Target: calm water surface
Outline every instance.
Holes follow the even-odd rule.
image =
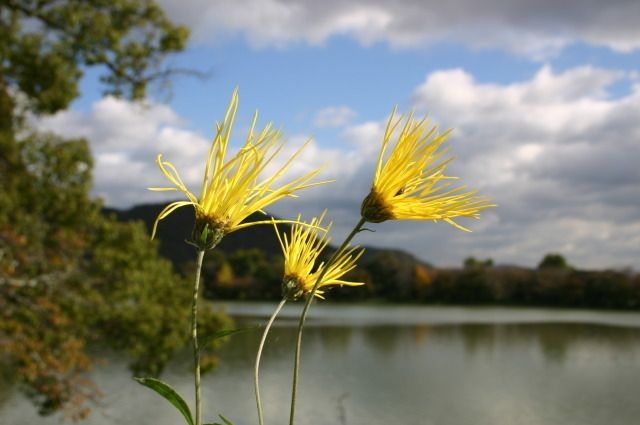
[[[640,423],[640,314],[534,309],[365,306],[325,305],[317,304],[313,307],[303,343],[303,359],[297,416],[299,425],[370,425],[375,424],[432,425],[636,425]],[[220,412],[238,425],[256,425],[252,373],[255,350],[260,336],[259,331],[235,335],[219,354],[223,360],[217,372],[203,377],[205,418],[210,421]],[[83,425],[149,424],[158,425],[179,425],[184,420],[157,395],[133,382],[127,371],[124,359],[114,358],[91,374],[106,394],[100,406]],[[288,308],[276,325],[263,357],[261,378],[267,425],[288,424],[290,379],[297,308]],[[16,391],[0,396],[0,425],[59,424],[59,418],[39,418],[28,402]],[[260,317],[271,312],[274,305],[259,303],[230,303],[223,306],[244,323],[264,323]],[[189,356],[174,363],[162,378],[184,394],[192,395],[192,379],[188,372]]]

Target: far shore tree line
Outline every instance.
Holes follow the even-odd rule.
[[[385,250],[377,250],[365,257],[348,278],[365,282],[364,286],[343,291],[339,288],[332,290],[327,298],[333,301],[377,301],[440,304],[539,306],[609,309],[640,309],[640,274],[627,270],[579,270],[569,265],[561,254],[551,253],[544,256],[536,268],[528,268],[512,266],[496,266],[491,259],[481,260],[470,257],[465,260],[460,268],[436,268],[417,260],[410,255],[399,251]],[[278,256],[270,257],[265,251],[255,248],[238,250],[228,254],[220,251],[207,264],[203,272],[205,281],[205,295],[212,299],[239,300],[278,300],[280,296],[280,287],[282,264]]]
[[[530,268],[497,264],[491,259],[466,258],[458,268],[440,268],[419,260],[405,251],[367,247],[363,256],[357,266],[347,279],[365,282],[363,287],[331,289],[326,301],[377,302],[401,302],[431,304],[445,304],[539,306],[610,309],[640,309],[640,273],[631,269],[580,270],[572,266],[561,253],[546,253],[534,268]],[[205,296],[213,300],[280,300],[283,267],[281,251],[274,229],[270,226],[258,226],[228,235],[205,262],[203,272]],[[192,227],[193,218],[190,209],[183,209],[175,212],[160,225],[158,234],[160,254],[171,261],[180,274],[187,276],[193,272],[193,248],[184,242],[183,229]],[[105,210],[121,221],[143,221],[149,230],[158,214],[166,204],[143,204],[124,210]],[[264,214],[250,216],[248,220],[264,220]],[[281,232],[289,232],[288,225],[278,225]],[[328,247],[326,255],[331,253]]]

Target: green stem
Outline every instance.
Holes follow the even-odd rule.
[[[271,316],[266,326],[261,339],[257,353],[255,364],[254,373],[254,377],[255,393],[257,408],[258,413],[259,425],[264,425],[263,413],[260,395],[259,384],[259,370],[262,353],[266,338],[275,319],[285,304],[288,299],[284,298],[280,302]]]
[[[297,400],[297,390],[300,362],[300,358],[302,335],[306,317],[312,301],[321,282],[329,268],[333,263],[342,253],[347,247],[349,243],[362,228],[366,221],[363,217],[359,221],[338,249],[333,254],[325,265],[322,272],[318,277],[312,289],[308,295],[301,314],[298,327],[293,374],[290,414],[289,425],[294,425],[296,398]]]
[[[197,251],[196,268],[196,273],[193,293],[191,323],[191,327],[193,344],[194,368],[195,392],[195,425],[201,425],[202,404],[201,397],[200,355],[198,339],[197,318],[197,305],[198,301],[200,276],[205,252],[204,248]]]

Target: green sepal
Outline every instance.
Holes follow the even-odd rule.
[[[191,241],[188,242],[195,246],[200,250],[210,250],[219,244],[223,237],[228,233],[228,229],[221,225],[217,224],[211,224],[207,219],[201,218],[196,218],[196,219],[192,233]]]
[[[183,415],[188,425],[195,425],[189,407],[182,397],[169,385],[155,378],[133,378],[140,384],[153,390],[164,398],[177,408]]]

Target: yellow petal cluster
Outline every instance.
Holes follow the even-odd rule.
[[[341,285],[354,286],[363,285],[363,282],[353,282],[341,279],[342,276],[353,269],[364,251],[358,247],[347,248],[326,268],[325,263],[316,264],[319,257],[330,241],[327,235],[331,227],[331,222],[327,227],[323,227],[322,222],[325,216],[326,210],[318,217],[311,220],[308,224],[301,221],[302,217],[298,216],[297,223],[293,225],[290,238],[286,235],[281,236],[276,227],[276,231],[284,256],[284,266],[283,289],[284,295],[290,299],[296,299],[311,292],[318,278],[323,275],[322,279],[314,295],[323,299],[323,292],[321,288],[333,285]]]
[[[269,177],[260,180],[260,176],[285,145],[281,141],[282,135],[280,131],[273,129],[269,122],[261,131],[256,132],[257,112],[253,117],[244,145],[229,159],[227,153],[238,104],[238,93],[235,89],[222,123],[217,123],[215,137],[211,145],[207,159],[200,197],[198,197],[186,187],[177,170],[171,163],[163,160],[162,155],[158,155],[157,163],[161,171],[173,185],[172,187],[155,187],[149,189],[156,191],[178,191],[183,193],[188,200],[175,202],[166,206],[157,217],[153,229],[152,238],[155,234],[159,221],[165,218],[178,208],[190,205],[195,208],[196,222],[194,237],[199,238],[201,232],[214,232],[218,239],[227,234],[242,228],[272,221],[242,223],[248,216],[257,211],[263,212],[267,206],[283,198],[294,196],[295,192],[308,187],[324,183],[309,183],[321,170],[317,169],[280,186],[276,186],[276,182],[290,166],[292,162],[302,151],[306,144],[301,147],[284,165]]]
[[[476,196],[476,191],[467,191],[465,186],[449,189],[449,181],[457,178],[445,175],[445,169],[454,158],[446,156],[448,148],[444,145],[451,131],[439,134],[436,127],[430,125],[426,117],[417,121],[411,113],[404,121],[404,126],[400,128],[403,117],[395,118],[395,109],[387,123],[376,167],[371,191],[362,203],[361,214],[365,220],[375,223],[391,220],[443,220],[462,230],[469,230],[452,220],[459,217],[479,218],[480,211],[494,206],[487,198]],[[388,154],[391,141],[396,133],[397,139]]]

